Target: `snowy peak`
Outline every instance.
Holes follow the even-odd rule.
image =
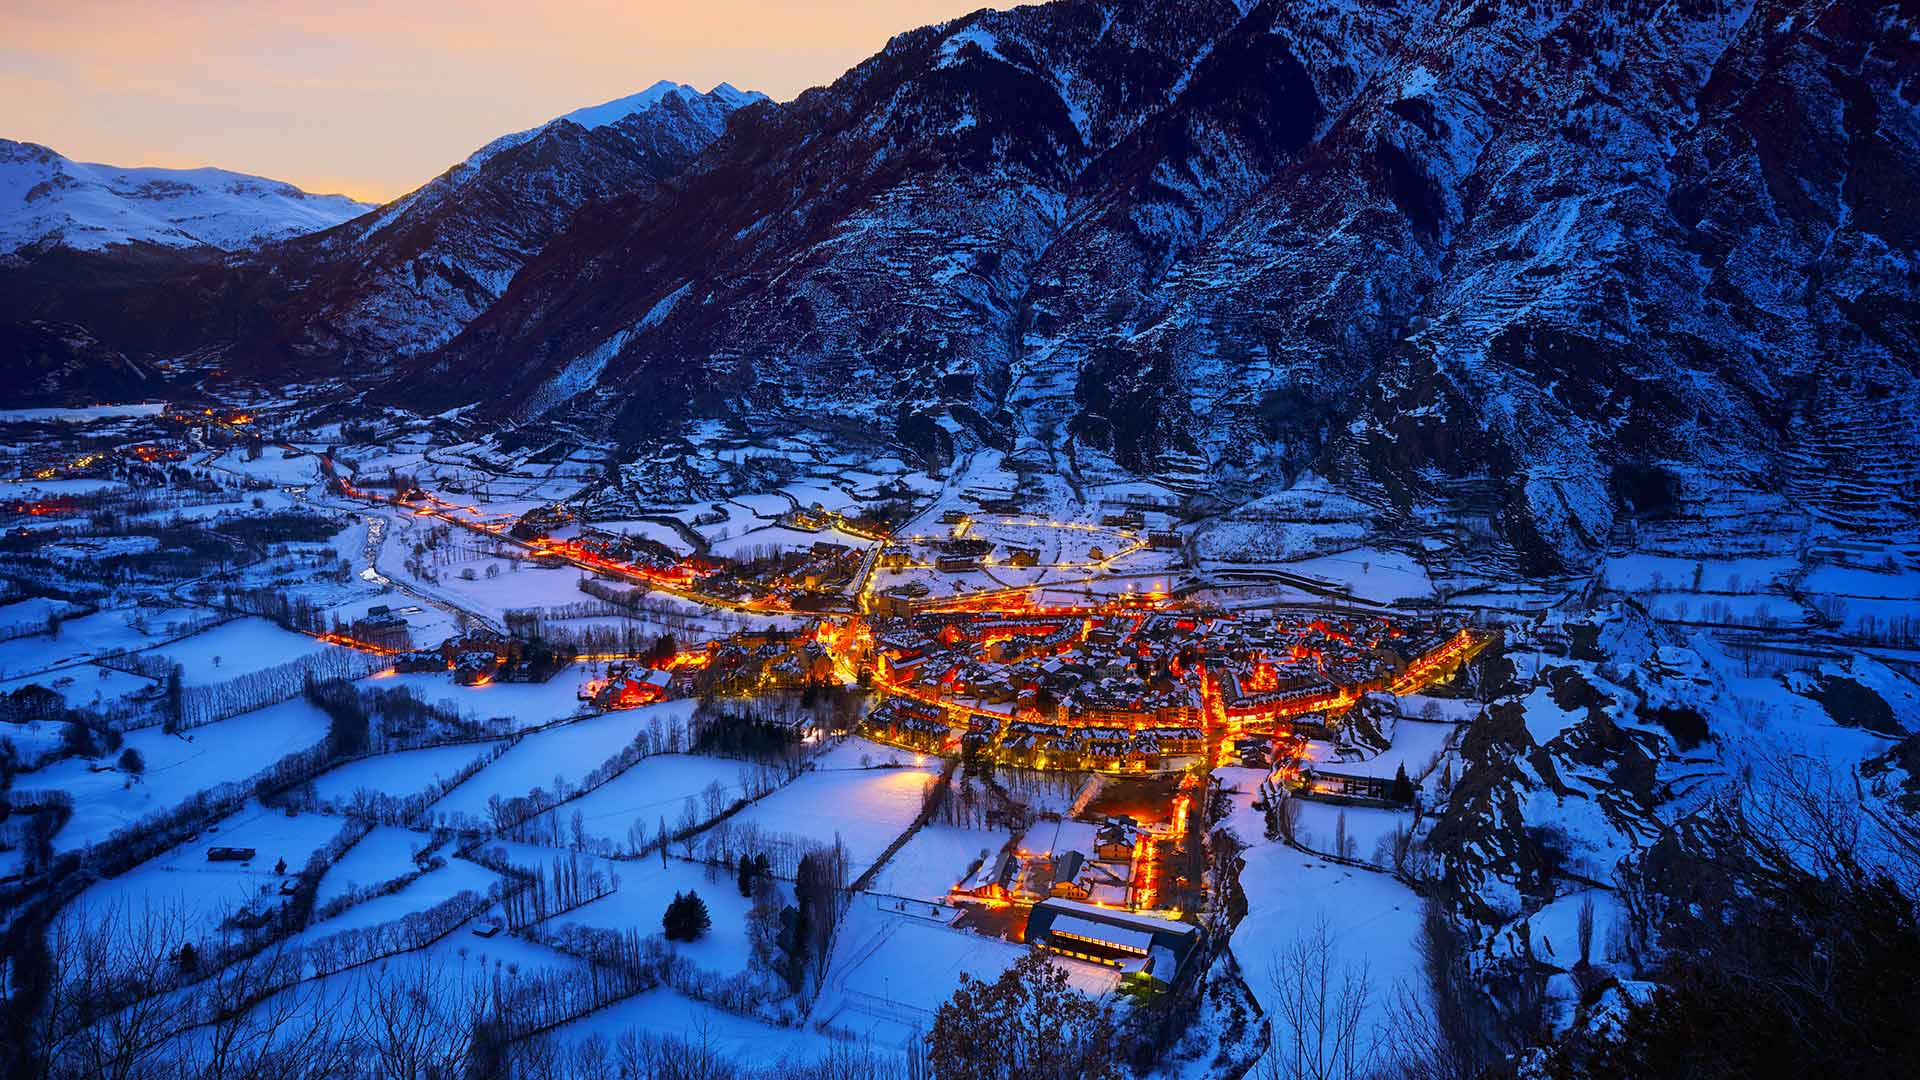
[[[730,111],[767,99],[766,95],[756,92],[744,92],[723,81],[705,94],[690,85],[662,80],[642,91],[598,105],[581,108],[563,115],[552,122],[569,121],[591,130],[649,110],[671,97],[677,97],[684,101],[707,100]]]
[[[143,242],[176,248],[209,247],[234,251],[327,228],[364,213],[373,207],[340,195],[315,195],[280,181],[218,169],[125,168],[77,162],[38,144],[0,140],[0,252],[13,252],[32,245],[47,244],[88,251]]]
[[[525,143],[566,123],[574,124],[591,131],[644,114],[666,103],[698,108],[721,119],[738,108],[768,99],[763,93],[741,91],[724,81],[705,95],[690,85],[661,80],[642,91],[593,106],[582,107],[535,127],[503,136],[489,143],[467,159],[456,171],[463,173],[479,166],[502,151]]]

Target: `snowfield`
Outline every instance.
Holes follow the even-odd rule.
[[[145,772],[137,779],[116,770],[93,772],[87,759],[69,758],[16,778],[16,788],[23,791],[46,789],[67,791],[75,801],[74,815],[55,837],[55,847],[63,852],[94,843],[148,815],[169,810],[201,791],[252,777],[289,754],[317,745],[327,737],[327,716],[303,699],[297,699],[170,735],[155,727],[126,733],[125,745],[139,751],[145,761]]]
[[[431,846],[431,838],[426,834],[394,826],[380,825],[374,827],[351,847],[323,876],[316,892],[316,906],[322,906],[356,888],[372,889],[407,875],[418,868],[413,856]]]
[[[251,801],[242,811],[220,822],[217,831],[210,831],[116,877],[104,879],[82,893],[69,913],[77,917],[129,931],[148,925],[150,919],[176,926],[191,940],[205,939],[219,932],[223,919],[251,905],[270,911],[286,901],[279,886],[304,866],[311,855],[339,834],[346,824],[341,818],[312,814],[291,816]],[[215,846],[253,847],[258,854],[246,863],[208,861],[206,849]],[[281,859],[285,862],[286,874],[274,871]]]
[[[964,880],[970,871],[996,855],[1009,838],[1007,833],[930,823],[917,832],[884,866],[870,886],[873,892],[934,901],[945,900],[952,886]]]
[[[228,622],[178,642],[146,651],[144,656],[181,666],[183,683],[188,686],[212,685],[323,652],[336,647],[307,636],[286,630],[263,618],[247,617]]]
[[[587,834],[618,846],[627,843],[629,827],[637,822],[649,840],[662,818],[673,828],[680,820],[688,798],[698,803],[699,821],[707,818],[705,793],[710,785],[719,785],[727,806],[744,794],[740,775],[752,767],[744,761],[695,755],[664,754],[646,758],[608,783],[564,805],[560,813],[570,821],[573,813],[580,813]]]
[[[752,824],[764,833],[806,838],[819,846],[831,847],[837,838],[846,844],[850,857],[850,875],[857,878],[901,835],[919,812],[927,785],[938,778],[937,763],[897,768],[822,768],[811,772],[727,820],[735,826]]]
[[[539,788],[552,793],[559,782],[575,788],[587,775],[632,742],[636,735],[650,730],[656,722],[664,727],[684,721],[695,703],[682,701],[592,716],[530,734],[474,776],[453,789],[431,807],[434,814],[485,816],[490,798],[513,799]]]
[[[1378,1038],[1390,1022],[1387,1005],[1399,987],[1424,996],[1425,990],[1416,942],[1420,924],[1420,898],[1386,873],[1349,868],[1328,863],[1277,843],[1261,843],[1246,851],[1240,879],[1248,898],[1249,914],[1233,931],[1232,946],[1256,998],[1270,1010],[1279,997],[1273,962],[1324,923],[1334,946],[1336,979],[1341,972],[1364,973],[1375,989],[1361,1026],[1367,1038]]]
[[[905,1047],[931,1029],[935,1012],[957,989],[962,973],[990,982],[1027,951],[1027,947],[949,927],[956,909],[900,902],[884,896],[856,896],[839,930],[826,982],[811,1014],[814,1024],[881,1045]],[[1098,998],[1116,988],[1119,976],[1114,968],[1059,958],[1053,962],[1068,973],[1071,986]]]
[[[444,777],[449,777],[485,755],[495,743],[464,743],[393,752],[356,760],[329,770],[312,780],[314,793],[321,802],[346,802],[359,790],[405,799],[426,790]]]

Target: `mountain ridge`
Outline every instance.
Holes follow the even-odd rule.
[[[139,244],[181,248],[204,247],[235,252],[334,225],[373,208],[343,195],[309,193],[283,181],[217,168],[126,167],[78,162],[40,144],[0,139],[0,255],[35,246],[59,246],[88,251]]]

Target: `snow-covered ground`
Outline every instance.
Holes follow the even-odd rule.
[[[157,688],[156,679],[91,664],[81,664],[38,675],[21,676],[0,683],[0,693],[11,693],[29,685],[38,685],[60,694],[68,706],[73,708],[102,707]]]
[[[851,857],[850,875],[858,878],[903,831],[920,811],[927,785],[937,780],[938,764],[931,761],[924,765],[882,769],[824,768],[809,773],[728,820],[734,826],[752,824],[765,833],[804,837],[821,846],[831,846],[837,838],[845,844]]]
[[[1420,925],[1420,897],[1386,873],[1349,868],[1319,860],[1277,843],[1260,843],[1245,852],[1240,878],[1250,909],[1233,933],[1232,946],[1256,999],[1270,1012],[1278,1000],[1284,972],[1275,967],[1282,955],[1323,923],[1334,946],[1336,979],[1346,972],[1365,975],[1375,988],[1361,1025],[1367,1039],[1378,1039],[1391,1021],[1387,1006],[1401,986],[1416,994],[1425,994],[1416,939]]]
[[[1027,951],[1025,947],[947,926],[957,914],[955,908],[902,904],[888,897],[865,895],[854,898],[837,936],[826,980],[812,1011],[813,1023],[885,1046],[905,1046],[931,1029],[934,1013],[953,994],[963,973],[990,982]],[[1098,997],[1111,991],[1119,982],[1116,969],[1070,960],[1056,960],[1075,988]]]
[[[284,902],[279,886],[289,878],[274,869],[284,859],[287,874],[297,873],[312,855],[342,831],[343,819],[315,814],[291,816],[251,802],[242,811],[220,822],[217,832],[210,831],[116,877],[103,879],[82,893],[69,912],[76,917],[120,930],[147,926],[149,917],[175,926],[191,940],[213,937],[226,917],[253,903],[268,909]],[[251,847],[258,853],[247,863],[208,861],[205,850],[212,846]]]
[[[626,844],[631,826],[638,824],[644,837],[651,839],[659,821],[664,818],[671,827],[680,821],[688,798],[699,804],[699,821],[707,818],[705,794],[710,785],[718,785],[728,806],[744,793],[742,774],[752,767],[738,760],[679,754],[664,754],[647,758],[606,784],[564,805],[561,813],[570,821],[574,813],[580,813],[586,834],[620,846]]]
[[[136,779],[116,770],[94,772],[86,759],[68,758],[16,778],[15,787],[21,791],[51,789],[67,791],[76,803],[73,816],[54,838],[56,849],[67,851],[104,839],[114,831],[155,813],[171,809],[197,793],[225,783],[247,780],[287,755],[316,745],[325,739],[329,721],[324,713],[300,697],[289,701],[169,736],[157,727],[137,730],[125,735],[125,745],[138,751],[145,760],[145,772]]]
[[[360,790],[402,799],[426,790],[442,778],[452,776],[465,766],[484,756],[493,743],[460,743],[377,755],[350,762],[327,771],[312,780],[314,793],[321,802],[345,802]]]
[[[475,817],[485,816],[490,798],[513,799],[539,788],[552,793],[559,782],[576,788],[592,771],[632,742],[635,736],[651,729],[656,722],[664,727],[683,721],[695,704],[689,700],[591,716],[528,735],[492,763],[442,797],[431,809],[436,815],[462,813]]]
[[[919,899],[942,900],[948,895],[950,887],[964,880],[971,869],[996,855],[1008,838],[1006,832],[962,828],[941,824],[929,824],[920,830],[892,856],[871,884],[872,891]]]
[[[182,682],[188,686],[212,685],[316,654],[336,647],[307,636],[286,630],[263,618],[248,617],[231,621],[175,643],[146,651],[144,655],[164,662],[178,664],[182,670]]]
[[[1411,812],[1365,807],[1346,807],[1300,799],[1300,815],[1296,827],[1296,838],[1302,845],[1314,850],[1363,860],[1383,866],[1391,865],[1389,859],[1381,854],[1381,844],[1398,829],[1412,829],[1415,821]],[[1348,843],[1346,852],[1337,851],[1342,816]]]
[[[773,1066],[786,1062],[809,1064],[844,1046],[846,1042],[803,1028],[780,1027],[730,1013],[665,988],[648,991],[569,1023],[555,1032],[554,1038],[572,1044],[597,1036],[611,1043],[630,1031],[679,1040],[712,1051],[732,1061],[757,1066]]]
[[[195,627],[214,620],[207,612],[180,608],[111,609],[63,622],[57,637],[43,633],[16,638],[0,644],[0,675],[25,675],[72,664],[117,652],[140,650],[165,639],[187,633]]]
[[[450,858],[446,866],[427,872],[398,891],[353,905],[340,914],[313,924],[299,936],[301,941],[314,941],[348,929],[366,928],[402,919],[411,914],[424,911],[467,890],[483,896],[499,881],[499,874],[464,859]],[[343,886],[335,885],[335,896],[344,890]]]
[[[590,677],[585,665],[574,664],[563,669],[545,683],[507,683],[496,680],[479,686],[463,686],[453,681],[451,674],[436,672],[376,676],[361,685],[382,690],[405,688],[423,701],[452,710],[456,714],[477,719],[507,718],[515,730],[536,727],[581,714],[584,708],[578,694]]]
[[[619,879],[618,891],[551,920],[554,926],[576,925],[622,931],[632,929],[644,936],[662,935],[664,909],[678,892],[695,892],[706,903],[713,926],[694,942],[668,942],[668,947],[686,958],[703,971],[723,976],[746,970],[751,952],[747,915],[753,901],[740,895],[732,872],[670,855],[664,865],[657,854],[638,859],[600,862],[599,866]],[[542,853],[519,846],[511,854],[515,862],[549,860],[559,852]],[[783,903],[791,903],[791,889],[782,883]]]
[[[371,889],[409,874],[417,868],[413,856],[431,846],[431,838],[426,834],[394,826],[378,825],[356,842],[323,876],[316,892],[316,906],[322,906],[356,888]]]

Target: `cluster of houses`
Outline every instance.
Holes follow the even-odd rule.
[[[448,638],[435,648],[402,652],[393,658],[394,670],[398,673],[452,671],[455,681],[462,685],[483,685],[490,682],[544,682],[573,661],[574,653],[537,639],[501,635],[488,632],[473,632]]]
[[[725,600],[742,601],[777,599],[779,605],[797,611],[852,611],[855,603],[848,590],[858,576],[866,555],[863,549],[835,542],[817,541],[806,548],[781,551],[764,559],[726,565],[700,581],[700,592]]]
[[[708,661],[700,668],[697,680],[700,688],[722,696],[743,696],[767,690],[801,688],[833,682],[836,672],[831,652],[814,635],[779,631],[736,634],[715,646]]]
[[[560,541],[535,539],[539,552],[534,561],[575,562],[617,576],[636,577],[652,583],[686,586],[721,569],[722,561],[698,555],[683,556],[651,537],[620,534],[592,528],[582,528],[577,539]]]
[[[673,672],[637,664],[622,663],[611,666],[606,677],[583,686],[579,696],[596,707],[609,710],[634,708],[683,695],[691,687],[692,677],[690,671]]]
[[[1202,729],[1193,726],[1134,729],[1071,726],[1030,721],[1012,721],[998,749],[999,758],[1009,764],[1042,768],[1081,770],[1158,770],[1182,767],[1204,751],[1206,738]]]
[[[1134,859],[1141,840],[1141,828],[1131,817],[1119,816],[1092,823],[1069,819],[1042,822],[1027,831],[1019,847],[1002,852],[998,857],[985,861],[973,876],[956,889],[967,897],[993,902],[1032,904],[1054,897],[1116,908],[1130,907],[1134,900]]]
[[[1415,659],[1450,640],[1444,629],[1405,630],[1381,618],[1246,619],[1215,610],[1137,610],[1108,613],[928,613],[876,623],[872,660],[879,683],[897,697],[869,720],[874,737],[929,750],[948,749],[964,738],[990,743],[1008,762],[1082,768],[1158,768],[1183,755],[1198,752],[1206,725],[1223,721],[1231,729],[1280,722],[1308,733],[1324,733],[1318,715],[1349,706],[1367,692],[1386,688]],[[1207,716],[1210,693],[1219,715]]]
[[[1180,655],[1192,645],[1193,619],[1156,612],[1111,615],[1012,615],[1000,613],[922,615],[890,623],[875,634],[875,663],[880,674],[891,684],[911,687],[928,699],[967,703],[985,710],[1077,724],[1192,726],[1200,722],[1200,685],[1190,662],[1183,670]]]

